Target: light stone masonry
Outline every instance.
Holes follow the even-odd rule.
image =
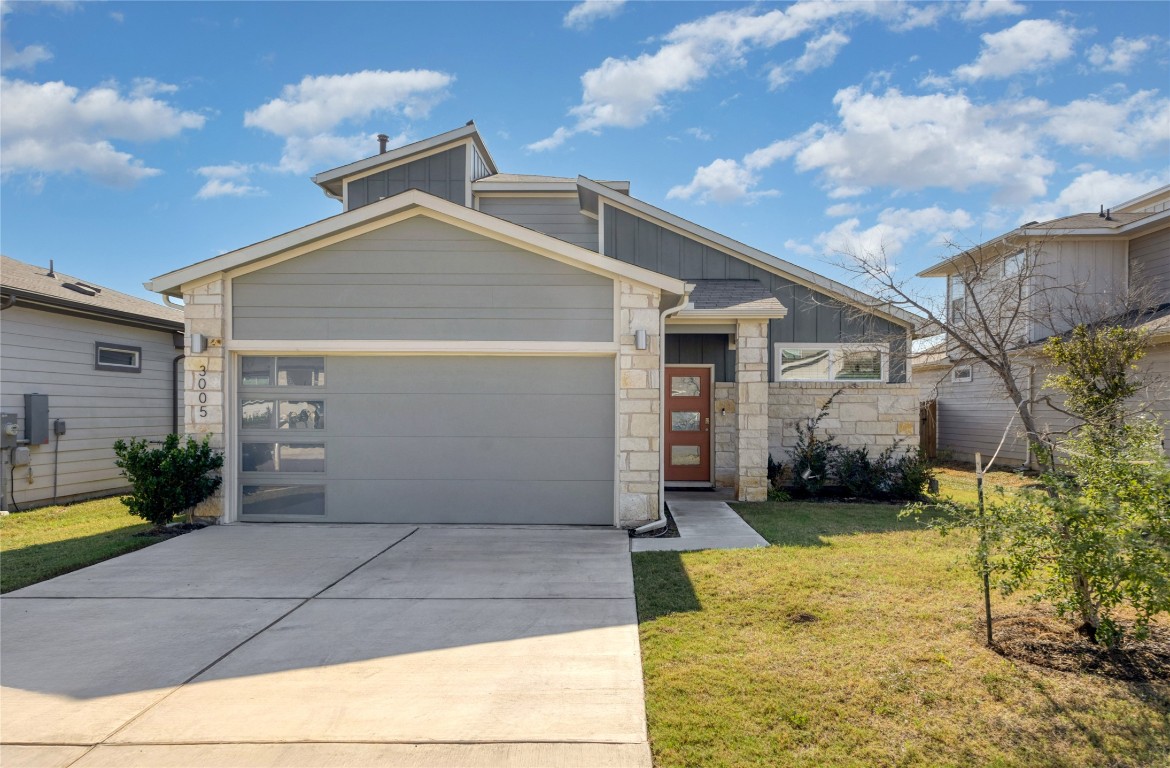
[[[210,434],[212,446],[219,450],[224,450],[225,418],[225,389],[224,384],[225,352],[221,344],[225,334],[223,304],[225,299],[224,280],[216,279],[184,292],[185,340],[184,379],[184,429],[186,434],[200,440]],[[203,521],[216,521],[223,516],[222,486],[214,496],[195,508],[192,516]],[[191,354],[190,343],[193,334],[203,334],[210,343],[205,351],[197,355]]]
[[[656,519],[659,511],[660,452],[662,432],[661,393],[661,349],[659,304],[660,294],[658,290],[622,281],[620,288],[618,443],[619,525],[631,527]],[[647,350],[637,350],[635,344],[635,330],[645,330],[647,335]]]
[[[768,370],[768,324],[766,320],[740,320],[737,325],[736,382],[737,417],[736,422],[736,465],[735,494],[738,501],[765,501],[767,496],[767,462],[769,433]]]

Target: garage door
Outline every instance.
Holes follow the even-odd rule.
[[[244,356],[239,359],[240,520],[396,523],[614,524],[614,362],[612,358],[480,357],[306,357]]]

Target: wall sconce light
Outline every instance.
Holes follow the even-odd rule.
[[[648,346],[647,331],[643,329],[639,329],[635,331],[635,348],[638,350],[646,350]]]
[[[205,335],[196,333],[197,334],[191,334],[190,341],[191,354],[203,354],[207,349],[207,338]]]

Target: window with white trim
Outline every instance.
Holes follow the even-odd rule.
[[[972,366],[968,365],[963,366],[958,366],[952,369],[951,376],[953,382],[958,383],[970,383],[973,379],[973,371]]]
[[[867,344],[842,344],[780,343],[775,345],[775,375],[777,381],[866,381],[883,382],[888,380],[888,348]]]
[[[141,373],[141,348],[110,343],[100,342],[95,342],[95,370]]]

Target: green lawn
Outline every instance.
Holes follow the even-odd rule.
[[[760,550],[634,554],[634,565],[651,742],[656,766],[1090,766],[1170,766],[1170,684],[1144,685],[1051,671],[1006,660],[980,644],[981,593],[963,561],[962,537],[942,537],[898,516],[897,505],[769,503],[737,505],[737,510],[775,546]],[[1019,604],[995,600],[996,614],[1021,610]]]
[[[50,506],[0,517],[0,592],[8,592],[154,543],[158,539],[133,535],[151,527],[128,513],[127,509],[116,497],[62,506]]]

